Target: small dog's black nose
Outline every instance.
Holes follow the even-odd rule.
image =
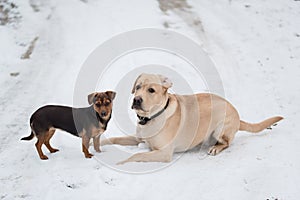
[[[140,106],[143,101],[143,100],[140,96],[136,96],[133,101],[133,105],[135,105]]]
[[[102,111],[100,115],[102,116],[100,117],[105,117],[107,113],[105,112],[107,111]]]

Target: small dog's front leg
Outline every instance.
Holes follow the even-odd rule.
[[[94,148],[96,152],[101,152],[100,147],[100,135],[93,137],[93,142]]]
[[[94,155],[90,153],[89,152],[88,150],[89,146],[90,137],[85,134],[82,136],[82,150],[85,155],[86,158],[90,158]]]

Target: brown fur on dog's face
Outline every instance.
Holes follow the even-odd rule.
[[[97,93],[99,92],[92,93],[89,95],[88,96],[88,100],[89,104],[93,104],[94,109],[99,115],[101,117],[105,119],[107,119],[110,117],[112,110],[112,101],[114,100],[116,93],[112,91],[105,91],[107,92]]]
[[[165,102],[167,98],[167,91],[172,85],[172,84],[169,79],[161,75],[143,74],[141,74],[136,80],[132,89],[132,93],[134,93],[134,97],[135,99],[139,99],[139,97],[142,101],[141,106],[137,106],[134,101],[132,106],[133,110],[134,108],[138,114],[142,116],[149,115],[153,114],[154,113],[162,107]]]

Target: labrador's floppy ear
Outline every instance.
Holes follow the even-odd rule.
[[[158,75],[161,81],[162,86],[168,89],[168,88],[172,87],[173,84],[171,80],[168,78],[162,75]]]
[[[90,105],[95,102],[93,102],[93,101],[95,97],[96,97],[98,93],[96,92],[89,94],[88,97],[88,102]]]
[[[136,85],[138,80],[142,75],[141,73],[136,79],[134,85],[133,85],[131,93],[133,94],[135,91]]]
[[[105,93],[107,94],[110,99],[110,100],[114,100],[115,96],[116,96],[116,92],[112,91],[106,91]]]

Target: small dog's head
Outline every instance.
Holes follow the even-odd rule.
[[[134,109],[139,115],[144,116],[153,114],[164,106],[163,104],[167,101],[168,95],[167,91],[172,85],[172,83],[168,78],[161,75],[147,74],[142,73],[136,80],[133,86],[132,90],[132,94],[134,94],[134,97],[132,105],[132,109]]]
[[[107,91],[105,92],[95,92],[88,95],[88,102],[90,105],[93,104],[94,110],[98,113],[100,117],[104,119],[108,119],[110,117],[112,110],[112,103],[116,95],[116,93],[112,91]]]

